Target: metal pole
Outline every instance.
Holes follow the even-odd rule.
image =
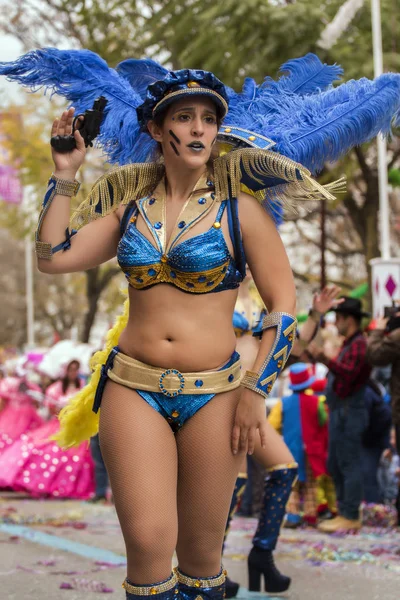
[[[323,289],[326,285],[326,201],[321,199],[321,269],[320,284],[320,288]]]
[[[26,299],[27,321],[27,347],[32,348],[35,342],[34,337],[34,307],[33,284],[33,277],[32,242],[31,238],[28,234],[25,238],[25,265],[26,287]]]
[[[386,141],[380,134],[377,139],[378,161],[379,193],[380,221],[380,248],[382,258],[386,259],[390,258],[390,239],[389,216],[389,204],[387,184],[387,146]],[[380,0],[371,0],[371,11],[372,23],[373,45],[374,71],[374,76],[377,77],[383,73],[382,47],[381,24]]]

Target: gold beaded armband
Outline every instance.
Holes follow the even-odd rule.
[[[276,380],[284,367],[292,349],[296,333],[297,323],[297,319],[288,313],[278,312],[272,312],[265,316],[261,324],[261,335],[264,330],[276,327],[276,334],[272,347],[259,372],[250,371],[246,371],[241,383],[241,385],[261,395],[265,398],[269,395]]]
[[[49,243],[41,241],[39,236],[43,221],[55,196],[60,195],[71,197],[75,196],[78,192],[80,187],[79,181],[75,180],[66,180],[59,178],[52,174],[49,180],[47,189],[44,198],[41,211],[39,216],[38,225],[35,235],[35,248],[37,257],[42,259],[51,260],[54,253],[63,250],[69,249],[71,245],[71,238],[77,231],[66,229],[66,237],[65,241],[54,247]]]

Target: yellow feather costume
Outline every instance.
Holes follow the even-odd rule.
[[[125,300],[123,314],[117,317],[116,321],[112,329],[107,333],[105,348],[94,355],[91,361],[91,368],[93,372],[90,380],[87,385],[78,392],[61,411],[59,415],[60,431],[53,437],[63,449],[80,445],[83,441],[88,440],[98,432],[99,422],[99,413],[95,414],[92,410],[93,403],[96,391],[100,378],[102,365],[104,365],[113,347],[117,345],[121,334],[127,325],[129,314],[129,299]]]

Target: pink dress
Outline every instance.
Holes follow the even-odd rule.
[[[11,488],[16,491],[26,491],[35,497],[46,496],[58,498],[65,498],[86,499],[94,494],[94,472],[93,463],[87,441],[76,448],[62,450],[55,442],[50,439],[59,429],[59,422],[56,416],[52,416],[49,420],[40,427],[29,433],[22,435],[20,439],[7,449],[0,458],[0,487]],[[46,391],[46,402],[49,407],[59,411],[76,391],[76,387],[69,387],[65,395],[62,391],[62,382],[58,381],[50,386]]]
[[[4,403],[4,407],[0,412],[0,455],[23,434],[31,431],[42,425],[43,421],[33,404],[33,399],[30,393],[41,395],[41,389],[38,385],[28,382],[23,379],[16,377],[6,377],[0,381],[0,396]]]

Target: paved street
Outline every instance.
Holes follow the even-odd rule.
[[[125,575],[123,542],[113,506],[93,506],[85,503],[69,501],[37,501],[6,495],[0,498],[0,599],[19,600],[27,598],[31,600],[92,600],[101,598],[107,591],[110,599],[125,598],[121,583]],[[369,528],[354,536],[328,538],[312,530],[284,530],[276,555],[277,561],[282,570],[294,578],[289,597],[293,600],[400,600],[400,532]],[[229,535],[224,562],[232,579],[246,585],[246,557],[256,523],[254,519],[235,518]],[[238,598],[266,598],[266,594],[250,594],[242,587]]]

